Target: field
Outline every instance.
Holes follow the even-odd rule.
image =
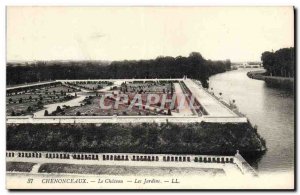
[[[190,167],[192,168],[184,167],[151,167],[123,166],[119,166],[97,165],[86,165],[64,164],[52,164],[44,164],[40,166],[39,172],[45,173],[68,173],[81,174],[104,175],[116,175],[121,176],[125,175],[154,176],[177,175],[210,175],[208,176],[224,175],[225,173],[223,169],[203,168],[198,168]]]
[[[35,164],[36,163],[20,162],[6,162],[6,171],[17,172],[29,172],[33,169],[32,168]]]

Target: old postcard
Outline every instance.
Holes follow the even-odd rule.
[[[6,189],[133,189],[137,190],[156,189],[279,189],[293,190],[295,186],[295,100],[294,7],[35,7],[9,6],[6,11],[7,35],[6,96]]]

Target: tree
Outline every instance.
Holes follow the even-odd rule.
[[[38,101],[37,106],[39,108],[43,108],[43,106],[44,106],[42,101]]]
[[[172,110],[168,109],[168,115],[171,115],[171,111]]]
[[[62,110],[60,106],[57,106],[56,111],[57,112],[61,112]]]
[[[148,145],[150,151],[148,152],[153,152],[153,151],[157,146],[158,148],[158,140],[159,132],[158,134],[159,129],[156,124],[152,125],[155,127],[149,126],[147,138],[146,144]]]
[[[27,111],[30,112],[33,110],[31,106],[28,106]]]
[[[48,110],[45,110],[44,115],[44,116],[48,116],[49,115]]]
[[[272,76],[272,73],[274,76],[275,71],[274,67],[275,61],[275,57],[273,52],[267,52],[269,51],[262,53],[261,59],[263,64],[263,67],[267,70],[268,74]]]
[[[174,86],[173,82],[170,82],[171,90],[171,96],[173,96]]]
[[[167,56],[160,56],[155,59],[145,60],[134,60],[114,61],[110,63],[96,61],[94,62],[89,61],[85,62],[67,62],[69,63],[57,62],[54,63],[48,62],[47,63],[40,61],[33,64],[29,63],[26,67],[21,64],[15,63],[7,63],[7,82],[13,84],[38,81],[39,78],[45,78],[46,80],[68,78],[68,79],[99,78],[107,79],[122,78],[182,78],[183,75],[187,75],[190,78],[197,79],[201,81],[205,87],[208,85],[208,77],[219,72],[223,72],[227,70],[230,62],[228,61],[213,61],[204,59],[200,53],[196,52],[192,52],[188,57],[179,56],[175,57]],[[54,89],[53,94],[57,93]]]
[[[82,114],[78,111],[77,110],[76,116],[80,116]]]
[[[290,77],[294,77],[294,76],[295,56],[293,47],[289,48],[284,48],[280,49],[275,52],[271,52],[267,51],[262,53],[261,59],[263,64],[263,66],[267,71],[266,75],[275,76]]]

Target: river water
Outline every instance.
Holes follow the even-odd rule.
[[[252,69],[240,69],[223,73],[212,76],[209,81],[210,89],[212,88],[215,94],[222,92],[222,98],[225,100],[234,99],[240,111],[245,114],[253,125],[257,125],[259,134],[265,139],[268,150],[257,163],[257,168],[259,172],[278,172],[293,171],[294,167],[294,96],[289,92],[282,90],[267,87],[264,81],[256,80],[248,78],[246,73]]]

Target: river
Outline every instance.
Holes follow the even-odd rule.
[[[257,163],[257,168],[259,172],[280,172],[293,171],[294,167],[294,95],[289,92],[277,89],[267,87],[264,81],[256,80],[248,78],[246,73],[252,69],[240,69],[223,73],[212,76],[209,81],[210,89],[213,88],[214,93],[219,95],[220,91],[224,100],[234,99],[235,100],[240,112],[246,115],[253,125],[257,125],[259,134],[265,139],[268,150]]]

